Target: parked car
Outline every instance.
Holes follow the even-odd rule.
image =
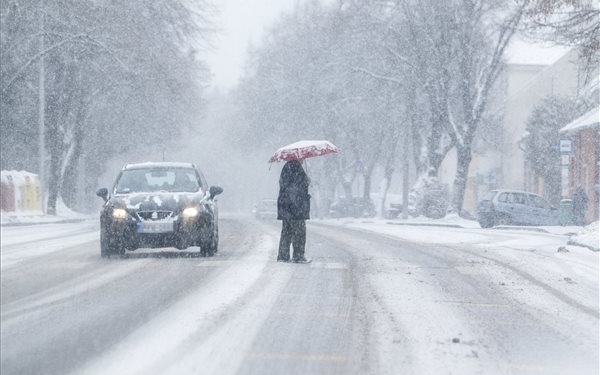
[[[199,246],[201,255],[212,256],[218,249],[218,210],[215,196],[222,193],[223,189],[217,186],[208,186],[206,180],[198,168],[189,163],[161,163],[128,164],[121,170],[112,189],[100,188],[96,194],[105,200],[100,216],[101,238],[101,256],[106,257],[110,255],[123,255],[126,250],[134,250],[141,247],[157,248],[168,247],[175,247],[182,250],[192,246]]]
[[[374,217],[376,213],[374,204],[373,204],[372,200],[359,197],[352,198],[342,198],[338,199],[331,204],[329,213],[331,217],[337,218],[346,217]]]
[[[403,209],[403,204],[401,203],[390,203],[388,208],[385,209],[383,214],[384,218],[389,219],[394,219],[396,218],[402,213]]]
[[[559,225],[559,212],[557,208],[553,206],[544,198],[536,194],[524,191],[500,189],[489,191],[478,204],[477,209],[478,220],[482,228],[487,228],[496,225]]]
[[[277,200],[269,199],[264,199],[254,206],[253,212],[256,218],[260,220],[265,219],[276,219],[278,211],[277,210]]]

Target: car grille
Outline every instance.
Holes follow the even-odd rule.
[[[164,220],[169,218],[173,216],[173,211],[138,211],[137,214],[138,218],[143,221],[149,221]]]

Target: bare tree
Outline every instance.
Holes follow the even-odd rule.
[[[520,23],[525,8],[525,4],[504,8],[502,2],[497,2],[462,0],[456,9],[454,22],[457,48],[460,52],[456,64],[458,100],[453,103],[457,110],[448,109],[448,116],[445,125],[457,151],[457,168],[453,191],[453,208],[460,213],[462,209],[474,139],[478,128],[485,117],[493,87],[504,66],[503,57],[505,49]]]
[[[27,133],[38,139],[41,135],[32,124],[30,112],[37,113],[37,68],[41,63],[45,72],[39,87],[46,92],[42,110],[45,121],[44,133],[47,161],[48,213],[54,214],[60,193],[69,207],[76,206],[75,191],[81,160],[94,171],[85,178],[96,179],[104,161],[128,148],[167,142],[182,128],[194,125],[202,111],[202,86],[208,77],[205,67],[189,45],[206,41],[210,32],[210,5],[203,1],[196,2],[193,8],[180,2],[158,1],[151,4],[123,1],[102,3],[56,0],[31,3],[8,0],[1,3],[2,52],[1,57],[2,113],[11,113],[11,117],[2,116],[2,148],[21,133]],[[19,155],[16,148],[9,146],[9,151],[2,154],[4,163],[39,170],[33,160]],[[27,142],[23,154],[40,156],[35,148],[37,142]]]
[[[579,55],[584,67],[590,72],[597,67],[600,61],[600,6],[596,0],[530,0],[526,13],[526,21],[523,28],[531,38],[552,42],[556,44],[578,47]]]

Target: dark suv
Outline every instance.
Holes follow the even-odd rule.
[[[544,198],[536,194],[515,190],[493,190],[488,192],[478,204],[477,208],[478,220],[482,228],[487,228],[496,225],[508,225],[512,224],[527,225],[558,225],[559,221],[559,217],[558,210],[547,202]]]
[[[171,163],[152,163],[130,164],[123,167],[111,191],[106,188],[99,189],[96,194],[105,200],[100,216],[101,232],[101,256],[123,255],[125,251],[145,247],[150,248],[175,247],[182,250],[192,246],[199,246],[201,255],[212,256],[218,250],[218,209],[214,197],[224,191],[221,187],[213,186],[209,188],[203,175],[192,163]]]

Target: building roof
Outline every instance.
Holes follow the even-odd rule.
[[[564,127],[559,131],[562,133],[569,133],[577,131],[586,128],[596,127],[600,125],[600,106],[598,106],[589,111],[580,117],[576,119]]]
[[[572,48],[563,46],[551,45],[547,43],[534,42],[521,37],[518,35],[513,37],[506,49],[506,59],[509,64],[524,65],[544,65],[548,66],[553,64],[563,57]]]

